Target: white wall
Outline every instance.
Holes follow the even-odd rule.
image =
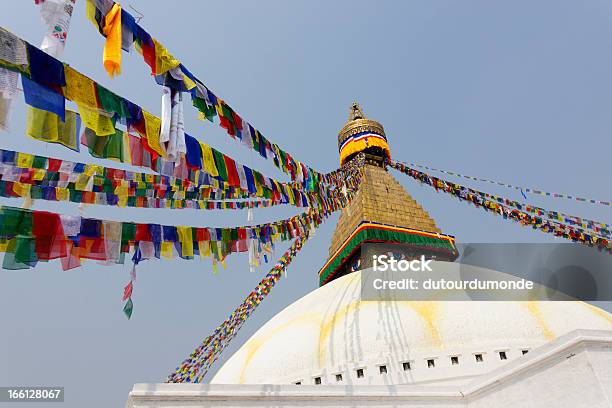
[[[612,406],[612,331],[576,330],[530,352],[505,365],[475,379],[465,386],[388,385],[356,385],[352,386],[330,385],[225,385],[177,384],[136,384],[129,396],[126,407],[130,408],[261,407],[305,408],[310,407],[348,407],[363,406],[373,408],[401,407],[454,408],[528,407],[533,408],[563,407],[580,408],[608,408]]]

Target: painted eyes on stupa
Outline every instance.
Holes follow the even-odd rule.
[[[389,259],[393,259],[397,261],[404,260],[406,259],[406,255],[402,253],[389,251],[385,254]]]

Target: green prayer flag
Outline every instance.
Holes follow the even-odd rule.
[[[87,146],[91,155],[97,158],[101,158],[114,159],[122,162],[124,161],[123,150],[123,131],[117,129],[114,134],[105,136],[99,136],[92,130],[86,127],[84,133]]]
[[[96,88],[99,102],[102,109],[108,112],[113,112],[117,114],[122,118],[127,118],[129,115],[125,101],[121,97],[117,95],[105,88],[97,84],[96,83]]]
[[[104,151],[104,157],[110,159],[115,159],[121,162],[125,161],[124,160],[123,151],[124,151],[123,146],[123,131],[117,129],[115,134],[107,136],[108,140],[105,146]]]
[[[222,103],[221,106],[223,114],[224,117],[229,120],[231,124],[235,127],[234,119],[231,108],[224,103]]]
[[[136,231],[136,225],[133,223],[127,222],[123,222],[122,225],[122,247],[125,247],[129,242],[134,240],[135,239]]]
[[[2,269],[12,270],[27,269],[35,266],[38,260],[35,250],[35,241],[33,238],[25,237],[16,237],[9,240],[8,243],[2,265]]]
[[[130,296],[123,309],[123,311],[127,318],[130,319],[133,311],[133,303]]]
[[[28,237],[32,237],[32,213],[27,210],[15,208],[0,207],[0,236],[5,237],[11,237],[19,235]]]
[[[47,164],[47,158],[40,156],[34,156],[32,167],[38,169],[45,169]]]
[[[104,158],[104,152],[106,144],[110,138],[107,136],[99,136],[91,129],[85,127],[84,134],[86,144],[91,155],[97,158]]]
[[[197,108],[206,118],[208,120],[212,122],[214,117],[216,116],[216,110],[213,106],[209,106],[204,99],[197,97],[193,96],[192,99],[193,106]]]
[[[216,150],[217,149],[212,149],[213,154],[215,163],[216,166],[220,177],[226,182],[228,181],[228,175],[223,154]]]
[[[259,139],[260,135],[258,131],[256,129],[254,134],[252,134],[252,136],[253,150],[259,151],[259,143],[260,143]]]

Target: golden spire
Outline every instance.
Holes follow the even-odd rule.
[[[395,178],[387,171],[384,161],[390,154],[383,126],[377,121],[367,119],[358,103],[354,102],[350,108],[348,121],[339,133],[338,137],[341,165],[359,153],[365,153],[366,163],[362,171],[361,182],[352,200],[341,212],[338,223],[332,237],[328,260],[319,273],[320,285],[325,284],[331,280],[365,266],[371,258],[370,248],[362,246],[367,243],[380,243],[384,245],[390,245],[389,250],[399,251],[411,259],[422,255],[438,260],[454,260],[457,255],[453,237],[443,234],[424,208],[415,201]]]

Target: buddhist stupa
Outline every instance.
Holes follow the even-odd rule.
[[[352,202],[342,211],[329,248],[329,257],[322,265],[313,259],[312,270],[299,272],[317,274],[320,287],[291,304],[266,323],[223,364],[208,384],[136,384],[127,406],[195,407],[200,406],[299,407],[333,406],[404,407],[605,407],[612,401],[612,316],[603,310],[579,301],[365,301],[361,299],[360,277],[370,272],[367,243],[376,242],[407,258],[427,257],[449,276],[457,274],[455,238],[442,232],[432,217],[410,195],[387,170],[384,163],[392,154],[383,125],[365,116],[359,104],[351,105],[348,123],[338,133],[340,164],[346,163],[362,152],[366,159],[362,182]],[[482,269],[482,273],[498,273]]]

